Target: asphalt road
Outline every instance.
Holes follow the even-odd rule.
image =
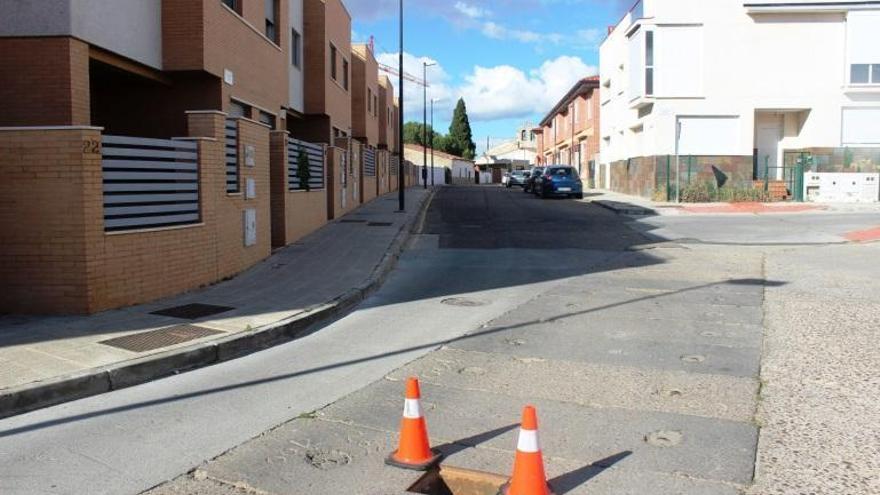
[[[626,219],[579,201],[538,199],[519,191],[490,187],[443,188],[435,198],[425,225],[386,286],[354,314],[324,331],[341,331],[355,340],[364,331],[377,340],[370,345],[387,352],[405,341],[434,342],[429,353],[413,352],[389,365],[409,361],[401,367],[385,366],[385,375],[326,407],[295,419],[202,465],[193,473],[150,491],[150,495],[269,493],[389,495],[403,493],[419,474],[385,467],[382,460],[393,448],[400,415],[402,379],[412,374],[423,381],[423,403],[434,443],[446,454],[448,465],[508,474],[516,441],[515,423],[523,405],[530,401],[538,407],[548,471],[556,494],[638,494],[734,495],[751,482],[759,429],[754,425],[762,333],[764,283],[760,255],[697,246],[657,245],[625,226]],[[384,326],[378,334],[366,328],[372,323]]]
[[[620,250],[640,244],[642,237],[621,225],[615,214],[572,201],[543,201],[510,190],[465,187],[442,189],[430,211],[425,232],[385,286],[356,311],[307,338],[226,363],[146,384],[0,421],[0,494],[136,494],[167,481],[278,425],[333,402],[382,378],[389,372],[512,309],[561,278],[609,269]],[[443,299],[463,294],[492,302],[486,306],[465,308],[439,302]],[[650,263],[650,258],[631,253],[627,263]],[[466,249],[435,249],[436,245]]]

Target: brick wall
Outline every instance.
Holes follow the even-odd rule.
[[[88,44],[69,37],[46,37],[42,38],[0,38],[0,126],[83,125],[90,125]]]
[[[103,226],[103,204],[101,156],[90,143],[100,143],[100,130],[89,128],[0,130],[0,155],[10,158],[0,162],[0,171],[9,179],[0,184],[0,227],[4,233],[4,242],[0,246],[0,277],[4,282],[0,297],[0,311],[27,313],[88,313],[145,302],[212,283],[241,271],[270,255],[269,131],[264,125],[241,119],[239,125],[242,158],[246,144],[254,147],[255,167],[241,166],[242,185],[248,177],[256,181],[256,199],[225,193],[225,168],[223,130],[225,115],[216,111],[189,114],[191,135],[205,137],[198,140],[201,223],[180,227],[105,233]],[[244,247],[243,212],[247,207],[257,210],[257,244]]]

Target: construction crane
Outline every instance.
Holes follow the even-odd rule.
[[[427,82],[408,73],[404,72],[403,74],[403,78],[409,81],[425,87],[431,87]],[[399,72],[396,68],[377,62],[379,70],[390,74],[396,76],[400,76]]]
[[[406,72],[403,73],[403,78],[409,81],[417,84],[424,87],[431,87],[425,80],[416,77]],[[394,76],[399,76],[400,74],[396,68],[377,62],[378,68],[381,71],[385,72]],[[371,35],[369,44],[371,52],[375,54],[374,39]]]

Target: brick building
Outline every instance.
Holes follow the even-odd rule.
[[[543,119],[535,131],[537,135],[537,153],[536,162],[541,165],[558,164],[572,165],[579,170],[580,176],[586,180],[595,177],[595,164],[599,149],[599,77],[588,77],[580,80],[564,95]]]
[[[6,178],[0,186],[0,227],[3,231],[0,312],[87,313],[149,301],[230,277],[268,256],[273,248],[288,245],[326,223],[334,200],[340,200],[339,173],[353,173],[354,158],[362,153],[343,138],[352,135],[350,16],[340,0],[36,0],[0,4],[0,125],[0,170]],[[346,212],[385,190],[375,184],[373,195],[351,190]],[[367,71],[363,85],[378,94],[377,74]],[[299,156],[308,157],[308,179],[302,180]],[[375,129],[371,146],[379,146],[378,114]]]

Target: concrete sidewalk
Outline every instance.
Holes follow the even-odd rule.
[[[362,300],[394,266],[397,258],[428,203],[432,193],[419,188],[408,189],[406,214],[397,213],[397,193],[388,194],[327,225],[301,241],[280,250],[261,263],[234,278],[208,287],[151,303],[87,316],[0,316],[0,418],[120,388],[247,354],[306,334],[315,323],[338,316]]]
[[[641,216],[717,215],[750,215],[799,213],[803,214],[844,213],[864,214],[869,213],[880,213],[880,203],[799,203],[787,202],[765,203],[748,202],[740,203],[691,203],[657,202],[638,196],[634,196],[606,190],[594,189],[585,192],[585,201],[624,215]]]

